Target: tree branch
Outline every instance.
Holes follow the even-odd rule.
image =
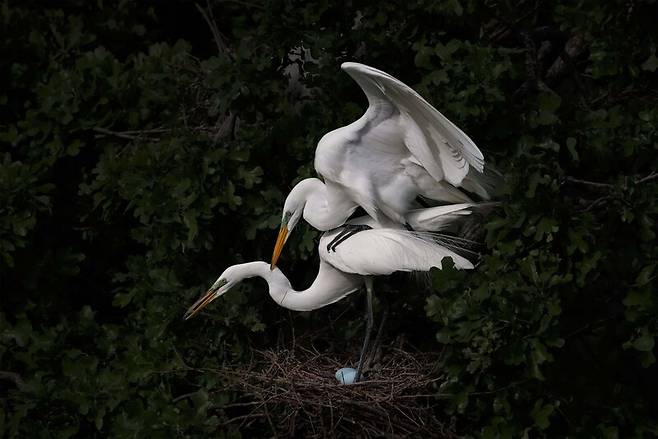
[[[590,186],[594,188],[601,189],[614,189],[615,185],[607,183],[596,182],[573,178],[575,177],[565,176],[565,181],[578,184]],[[634,184],[640,184],[657,179],[658,177],[658,172],[652,171],[650,174],[644,177],[640,178],[639,177],[634,179]]]
[[[221,0],[220,3],[234,3],[242,5],[259,9],[264,10],[265,8],[261,5],[259,5],[255,3],[239,0]]]
[[[645,182],[653,180],[657,178],[658,178],[658,172],[654,171],[652,173],[640,179],[636,179],[635,182],[637,184],[645,183]]]
[[[210,29],[220,54],[230,55],[229,49],[223,40],[221,33],[218,28],[213,16],[211,7],[207,1],[207,11],[198,4],[195,4],[196,7],[201,14],[208,25]]]
[[[172,402],[174,404],[184,399],[192,396],[196,394],[197,392],[196,390],[195,392],[191,392],[189,393],[183,394],[173,399]]]
[[[170,132],[172,130],[162,128],[154,129],[138,130],[118,131],[114,131],[106,128],[98,127],[94,127],[92,131],[108,136],[113,136],[129,140],[134,140],[149,134],[154,134]]]
[[[565,178],[565,182],[566,181],[579,184],[586,185],[602,189],[613,189],[615,186],[611,184],[605,183],[594,182],[585,180],[577,179],[573,177],[568,176]]]

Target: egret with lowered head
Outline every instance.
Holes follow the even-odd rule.
[[[261,261],[233,265],[225,270],[206,293],[188,309],[184,317],[188,319],[196,315],[206,306],[246,278],[260,277],[268,283],[270,296],[281,306],[296,311],[312,311],[336,302],[356,291],[365,283],[367,297],[366,334],[359,361],[356,381],[360,377],[365,353],[368,349],[373,322],[372,307],[372,276],[387,275],[397,271],[428,271],[433,267],[441,268],[443,257],[450,257],[458,269],[471,269],[474,265],[470,261],[437,242],[437,236],[430,233],[411,232],[403,228],[382,227],[372,218],[365,216],[350,221],[349,226],[358,226],[357,230],[344,226],[323,234],[319,243],[320,264],[318,274],[310,287],[301,291],[293,289],[290,282],[279,269]],[[436,230],[444,227],[455,219],[471,212],[471,203],[412,210],[408,215],[411,221],[422,223],[432,221]],[[350,234],[343,237],[343,244],[332,248],[329,244],[346,229],[350,229]]]

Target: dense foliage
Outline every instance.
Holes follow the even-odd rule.
[[[339,68],[341,61],[356,60],[384,69],[407,82],[471,135],[506,177],[502,207],[487,220],[483,261],[474,272],[435,271],[433,292],[395,279],[379,289],[396,291],[390,330],[404,332],[427,350],[446,349],[441,365],[446,381],[436,390],[447,419],[455,419],[460,433],[493,437],[560,435],[622,437],[657,434],[658,387],[655,351],[658,322],[656,221],[658,213],[657,4],[654,0],[550,2],[449,0],[408,2],[219,1],[206,4],[67,0],[56,2],[0,2],[0,73],[4,86],[0,93],[0,435],[11,437],[159,437],[240,434],[222,425],[230,415],[222,408],[237,396],[221,390],[222,378],[213,368],[246,360],[250,346],[271,346],[292,327],[321,326],[341,310],[295,316],[265,300],[263,284],[247,283],[197,320],[182,323],[182,312],[227,264],[269,257],[284,195],[299,177],[311,175],[314,145],[322,134],[357,117],[366,105],[359,89]],[[282,267],[300,285],[315,276],[314,233],[308,229],[289,244]],[[344,316],[335,336],[349,338],[358,328],[359,309]],[[353,297],[344,308],[361,304]]]

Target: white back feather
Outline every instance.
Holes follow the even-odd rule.
[[[437,243],[429,237],[417,233],[404,230],[385,228],[378,228],[358,232],[337,246],[335,251],[328,251],[326,245],[338,234],[341,229],[327,233],[320,239],[320,257],[330,265],[343,272],[364,275],[386,275],[398,271],[428,271],[433,267],[442,268],[441,260],[447,256],[452,258],[456,267],[462,269],[473,269],[473,264],[465,258]]]

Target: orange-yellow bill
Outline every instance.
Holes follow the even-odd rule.
[[[206,306],[216,298],[216,290],[211,289],[205,294],[190,307],[186,312],[184,316],[184,320],[187,320],[195,316]]]
[[[277,262],[283,248],[285,244],[288,233],[288,228],[284,224],[280,229],[275,245],[271,261],[270,269],[273,270]]]

